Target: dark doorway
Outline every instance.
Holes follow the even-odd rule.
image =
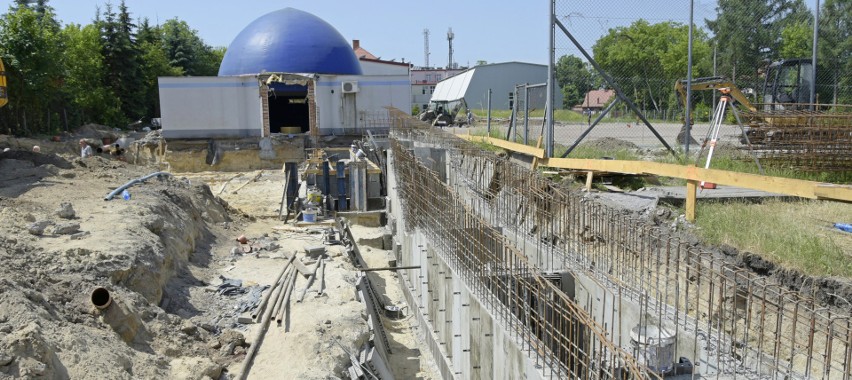
[[[281,83],[273,83],[269,86],[270,90],[268,99],[269,111],[269,124],[271,133],[292,133],[296,130],[291,128],[299,128],[300,133],[308,132],[310,128],[309,117],[309,110],[307,96],[307,86],[293,85],[288,85]]]

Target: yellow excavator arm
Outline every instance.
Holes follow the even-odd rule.
[[[8,103],[7,80],[5,68],[2,59],[0,59],[0,107],[4,106]]]
[[[756,108],[731,80],[721,77],[693,78],[691,86],[693,91],[712,90],[723,88],[729,88],[731,96],[744,107],[751,111],[756,111]],[[675,85],[675,89],[679,96],[679,100],[682,106],[686,104],[686,80],[678,80]]]

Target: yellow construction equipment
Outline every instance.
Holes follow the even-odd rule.
[[[742,118],[736,121],[745,131],[741,143],[754,144],[762,161],[775,166],[807,171],[852,171],[852,105],[820,104],[818,92],[811,104],[814,68],[810,59],[789,59],[767,65],[764,75],[765,79],[758,104],[753,103],[732,81],[722,77],[697,78],[691,82],[692,91],[728,89],[730,97],[738,103]],[[674,86],[682,106],[686,103],[686,80],[679,80]]]
[[[5,68],[2,59],[0,59],[0,107],[5,106],[8,102],[7,82]]]
[[[727,88],[730,90],[729,95],[732,97],[744,107],[751,111],[756,111],[756,108],[733,82],[723,77],[707,77],[703,78],[697,78],[692,80],[692,91],[713,90]],[[679,96],[680,105],[686,105],[686,80],[681,80],[676,82],[675,89]]]

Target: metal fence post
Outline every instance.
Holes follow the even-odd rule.
[[[489,87],[487,95],[487,131],[490,137],[491,127],[491,99],[492,91]]]
[[[529,104],[528,106],[529,100],[529,84],[524,85],[524,144],[528,144],[529,134]]]
[[[545,153],[546,157],[553,157],[554,133],[553,111],[554,105],[554,81],[555,41],[555,28],[556,0],[552,0],[550,6],[548,25],[549,40],[548,53],[549,58],[548,63],[547,94],[545,115],[546,131],[546,144]]]

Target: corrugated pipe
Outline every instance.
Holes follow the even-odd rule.
[[[128,188],[134,185],[145,181],[153,177],[166,176],[171,176],[171,174],[167,172],[156,172],[133,180],[132,180],[110,192],[104,199],[106,201],[110,200],[123,191]]]

